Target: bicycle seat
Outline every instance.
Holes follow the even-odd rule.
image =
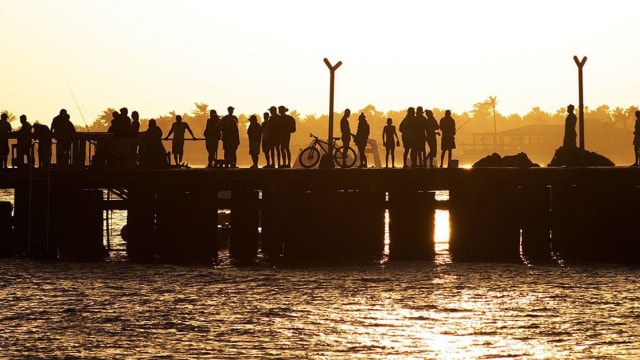
[[[341,139],[341,137],[334,137],[331,139],[337,140]]]

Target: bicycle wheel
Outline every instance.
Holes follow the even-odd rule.
[[[345,154],[344,150],[344,146],[335,149],[334,154],[334,161],[337,166],[344,168],[352,168],[356,161],[356,153],[354,149],[348,146]]]
[[[301,166],[305,168],[311,168],[317,165],[320,160],[320,153],[318,149],[311,147],[303,149],[299,156],[299,161]]]

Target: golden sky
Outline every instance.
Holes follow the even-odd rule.
[[[640,22],[640,3],[625,1],[471,1],[461,0],[433,1],[397,0],[391,1],[187,0],[0,0],[3,15],[0,21],[0,108],[48,124],[61,107],[67,108],[76,124],[90,123],[107,107],[137,109],[144,118],[175,112],[192,112],[195,102],[203,102],[223,113],[229,104],[243,114],[262,113],[270,106],[283,104],[303,114],[328,114],[329,72],[322,59],[344,63],[336,72],[336,111],[349,107],[354,111],[371,103],[381,111],[403,109],[409,106],[449,108],[458,113],[473,109],[473,104],[497,95],[499,112],[526,114],[534,105],[551,112],[577,101],[577,69],[572,56],[589,57],[585,67],[585,106],[639,106]]]

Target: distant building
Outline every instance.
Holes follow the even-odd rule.
[[[472,142],[459,144],[459,152],[458,156],[462,161],[471,163],[495,152],[503,156],[516,154],[522,152],[526,153],[531,160],[545,166],[552,158],[556,149],[562,145],[564,130],[564,125],[529,125],[495,133],[472,133]],[[632,130],[613,126],[613,124],[599,123],[591,126],[587,126],[585,130],[585,146],[587,150],[594,151],[606,156],[618,164],[633,163],[632,141],[633,137]]]

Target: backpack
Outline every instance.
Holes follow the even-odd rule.
[[[292,116],[288,116],[288,122],[289,120],[288,129],[290,133],[292,133],[296,132],[296,124],[295,120]]]

